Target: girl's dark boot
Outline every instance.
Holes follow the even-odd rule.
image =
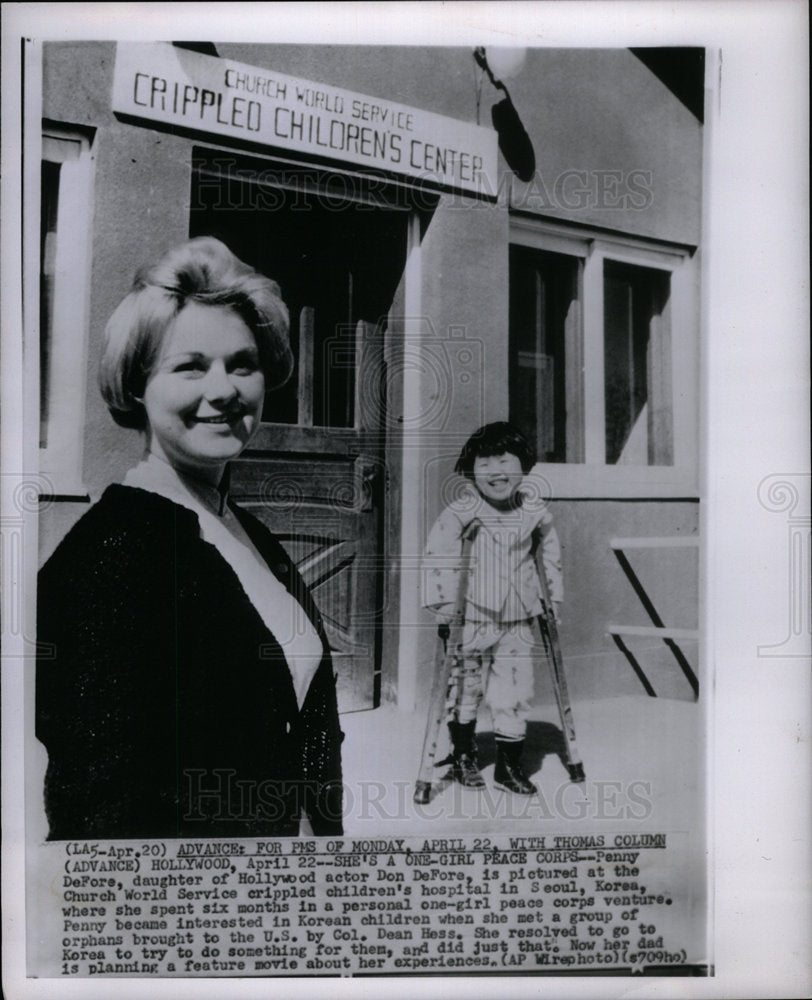
[[[475,733],[475,720],[465,724],[453,720],[449,724],[449,732],[451,737],[453,749],[453,777],[465,787],[474,788],[485,788],[485,782],[479,770],[476,754]]]
[[[536,786],[529,780],[522,767],[521,759],[524,747],[524,740],[505,740],[496,738],[496,764],[494,774],[494,779],[496,786],[504,790],[523,795],[533,795],[537,790]]]

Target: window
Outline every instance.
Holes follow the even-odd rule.
[[[662,272],[604,260],[604,363],[606,464],[672,465],[671,429],[670,356],[665,310],[668,300],[668,276]]]
[[[572,374],[571,356],[577,353],[580,334],[578,280],[578,263],[575,259],[514,244],[510,249],[510,347],[512,359],[510,374],[511,419],[535,444],[539,460],[547,462],[580,461],[582,456],[582,443],[576,414],[579,409],[578,382],[567,376]]]
[[[40,448],[46,448],[48,441],[49,386],[53,337],[53,308],[55,285],[55,251],[61,163],[43,159],[41,165],[40,298],[39,333],[40,357]]]
[[[40,198],[40,284],[39,307],[40,427],[40,468],[59,495],[84,496],[87,492],[82,484],[82,434],[85,398],[89,260],[90,256],[92,157],[90,140],[86,135],[56,126],[47,126],[43,129]]]
[[[662,487],[662,495],[673,495],[679,484],[693,494],[697,475],[698,307],[695,263],[689,250],[620,236],[576,231],[568,226],[519,216],[512,218],[509,266],[509,417],[534,442],[538,456],[571,494],[632,495],[629,491]]]

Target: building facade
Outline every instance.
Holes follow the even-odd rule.
[[[308,580],[329,626],[344,712],[393,702],[408,712],[428,697],[436,640],[433,624],[421,607],[420,553],[433,520],[459,487],[452,471],[462,443],[481,423],[511,419],[531,437],[544,468],[562,548],[566,596],[561,633],[573,699],[643,693],[693,700],[701,674],[697,643],[699,574],[702,117],[650,56],[628,50],[529,49],[500,89],[465,48],[65,43],[44,45],[42,86],[41,249],[41,472],[52,488],[41,504],[40,549],[44,559],[91,501],[139,459],[144,441],[112,423],[95,385],[103,327],[139,268],[192,235],[216,235],[244,260],[278,280],[291,313],[296,370],[288,386],[269,397],[260,433],[231,471],[231,494],[280,534]]]

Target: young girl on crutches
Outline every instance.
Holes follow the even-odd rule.
[[[483,696],[492,714],[497,753],[494,780],[499,788],[527,796],[537,791],[523,769],[522,758],[533,684],[534,652],[538,649],[532,621],[544,611],[558,619],[563,593],[559,542],[544,494],[540,475],[533,475],[534,452],[524,436],[514,426],[500,421],[478,429],[465,444],[454,470],[470,481],[470,487],[443,510],[430,532],[426,549],[426,605],[443,625],[454,618],[462,537],[473,521],[479,522],[472,548],[464,604],[464,623],[459,651],[462,663],[454,715],[449,723],[454,778],[468,788],[482,788],[485,784],[477,763],[475,737],[477,711]],[[539,538],[552,608],[544,608],[534,549]]]

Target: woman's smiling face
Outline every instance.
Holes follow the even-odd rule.
[[[230,307],[189,302],[179,313],[167,331],[158,360],[148,380],[143,400],[149,427],[150,450],[178,470],[216,482],[221,477],[225,463],[239,455],[253,436],[259,425],[265,389],[265,379],[260,366],[258,349],[253,333],[237,313]]]
[[[505,503],[511,500],[523,480],[523,472],[520,459],[509,451],[499,455],[478,457],[474,461],[473,470],[474,482],[477,489],[486,500],[498,503]]]

